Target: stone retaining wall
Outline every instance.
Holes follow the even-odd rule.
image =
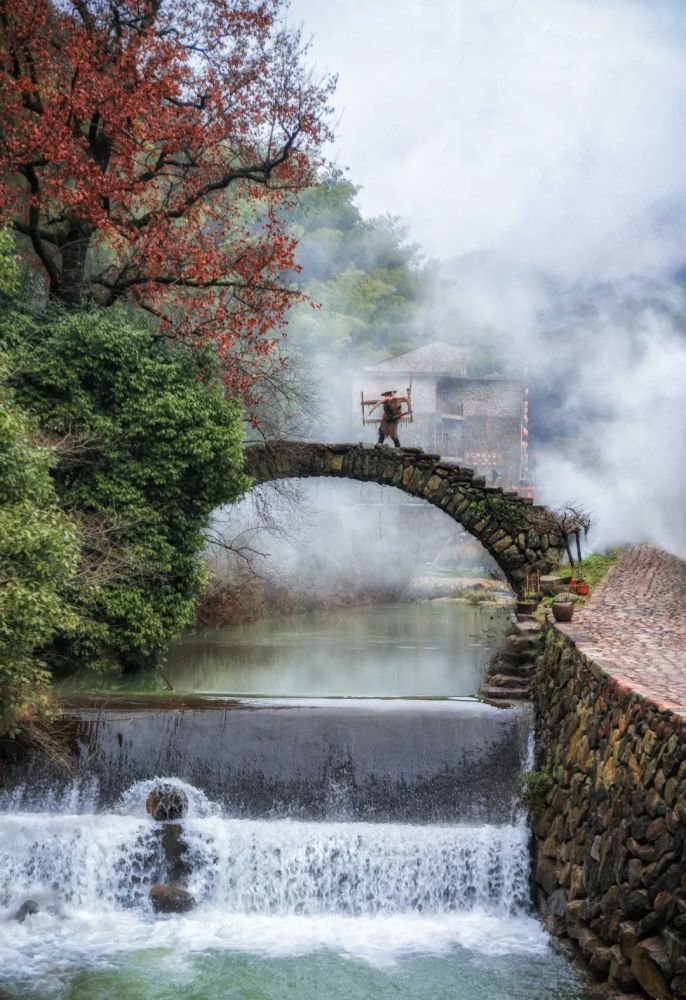
[[[663,1000],[686,997],[686,719],[637,693],[583,655],[569,638],[550,626],[544,634],[532,686],[536,724],[536,771],[529,790],[536,849],[534,872],[537,902],[547,928],[558,936],[567,936],[577,942],[597,977],[613,986]]]
[[[423,452],[417,448],[370,447],[359,444],[329,444],[277,441],[264,445],[250,445],[245,450],[246,471],[256,484],[284,478],[339,477],[392,486],[437,506],[476,537],[501,567],[514,590],[520,590],[527,574],[535,572],[545,573],[559,563],[563,550],[563,543],[556,520],[546,507],[532,504],[523,497],[486,484],[485,479],[474,475],[474,470],[441,460],[440,456]]]

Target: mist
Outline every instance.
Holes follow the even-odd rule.
[[[240,505],[219,512],[211,537],[233,543],[228,550],[217,544],[210,547],[210,564],[215,578],[259,582],[283,589],[298,610],[381,601],[404,600],[411,596],[448,596],[472,589],[477,578],[490,575],[494,589],[508,590],[501,571],[481,545],[444,513],[397,490],[372,483],[320,479],[305,482],[293,480],[256,488]]]
[[[574,500],[594,515],[589,549],[644,540],[686,558],[686,392],[686,180],[686,27],[674,2],[568,0],[552,5],[542,0],[468,0],[431,4],[351,1],[338,8],[296,0],[291,16],[303,19],[317,68],[339,72],[337,144],[329,152],[346,182],[359,186],[354,205],[377,227],[363,233],[353,255],[341,256],[340,237],[324,217],[318,240],[308,235],[321,205],[304,212],[299,257],[308,294],[321,308],[296,307],[283,348],[289,367],[278,376],[284,392],[261,407],[259,436],[374,442],[375,427],[363,428],[351,388],[366,365],[396,352],[398,340],[407,348],[436,340],[469,343],[488,371],[525,377],[530,387],[531,473],[539,500],[555,507]],[[223,526],[257,552],[249,562],[229,555],[238,574],[254,573],[282,584],[305,600],[389,592],[389,576],[406,584],[447,544],[448,559],[479,569],[480,556],[455,537],[452,521],[427,507],[408,535],[403,495],[370,485],[322,482],[251,494]],[[388,255],[388,233],[401,234],[396,243],[410,273],[427,276],[416,304],[398,320],[394,311],[356,340],[358,316],[341,301],[355,284],[326,287],[331,274],[370,274]]]
[[[339,74],[336,104],[340,117],[332,156],[362,187],[360,202],[364,215],[399,214],[429,256],[443,261],[475,252],[496,250],[532,269],[540,268],[573,278],[662,269],[682,260],[681,226],[686,203],[682,168],[686,146],[682,124],[686,101],[686,25],[680,0],[436,0],[428,5],[415,0],[378,0],[373,4],[350,0],[343,5],[323,5],[311,0],[293,0],[292,13],[313,37],[312,60],[320,70],[327,67]]]
[[[532,394],[532,469],[540,500],[555,506],[573,498],[595,514],[590,548],[641,540],[686,557],[686,516],[682,496],[686,483],[685,184],[686,140],[686,28],[682,5],[664,0],[568,0],[554,5],[542,0],[463,0],[457,3],[382,2],[328,7],[298,0],[292,10],[314,36],[313,51],[317,66],[338,70],[340,121],[333,157],[362,188],[357,199],[364,213],[398,215],[430,258],[437,260],[440,279],[406,333],[415,345],[435,339],[470,342],[493,357],[494,371],[527,374]],[[316,356],[326,401],[336,401],[311,435],[326,440],[370,434],[338,419],[346,385],[360,365],[351,358],[350,373],[327,361],[326,344]]]

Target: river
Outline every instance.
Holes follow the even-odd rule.
[[[419,1000],[581,1000],[586,985],[554,950],[532,911],[529,895],[529,835],[515,802],[517,776],[530,759],[529,709],[498,710],[473,699],[486,662],[506,622],[498,609],[438,602],[373,608],[302,617],[188,638],[173,649],[163,676],[178,691],[209,694],[176,707],[173,698],[120,694],[113,700],[74,698],[67,712],[79,730],[80,766],[69,778],[29,770],[12,776],[13,787],[0,797],[0,981],[16,1000],[119,998],[141,1000],[252,998],[305,1000],[400,997]],[[150,883],[169,878],[169,859],[161,847],[162,825],[151,821],[143,804],[158,775],[169,777],[187,793],[189,812],[179,825],[188,888],[197,904],[189,914],[154,915],[148,896]],[[30,898],[40,910],[19,923],[12,916]]]

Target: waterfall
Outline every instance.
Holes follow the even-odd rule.
[[[219,906],[227,913],[295,915],[335,914],[352,916],[397,913],[435,914],[479,910],[503,915],[523,912],[528,896],[528,845],[525,825],[444,826],[244,820],[212,816],[189,819],[180,825],[191,874],[189,888],[200,906]],[[148,888],[166,875],[156,825],[147,819],[111,813],[74,815],[21,813],[0,815],[0,906],[15,910],[24,899],[40,897],[62,911],[81,907],[96,913],[134,907],[149,911]]]
[[[522,913],[528,896],[528,840],[525,826],[412,826],[393,824],[267,822],[213,819],[188,822],[185,833],[189,845],[193,875],[190,886],[197,898],[236,912],[271,914],[338,914],[351,916],[398,913],[435,914],[476,910],[501,914]]]
[[[0,812],[0,960],[14,981],[38,982],[54,968],[80,968],[138,950],[165,949],[189,954],[201,949],[279,956],[306,954],[323,950],[383,966],[402,955],[443,953],[459,946],[487,955],[525,954],[538,957],[546,951],[545,936],[528,910],[528,832],[523,820],[504,824],[423,824],[245,819],[231,816],[199,790],[174,778],[189,799],[189,814],[177,824],[195,908],[183,915],[155,915],[148,896],[151,884],[170,877],[160,835],[165,827],[145,814],[144,799],[155,780],[139,782],[124,792],[111,810],[93,812],[92,799],[74,794],[49,795],[31,811]],[[13,916],[29,898],[40,910],[20,923]]]
[[[156,711],[133,702],[128,710],[74,709],[67,720],[78,755],[70,778],[32,762],[14,771],[8,789],[0,793],[0,975],[22,999],[69,995],[68,977],[115,963],[153,977],[139,995],[147,996],[161,955],[190,970],[195,954],[209,955],[218,980],[206,989],[209,1000],[223,996],[222,971],[243,956],[271,963],[314,955],[352,959],[378,970],[431,955],[445,957],[476,982],[481,974],[466,956],[491,963],[489,975],[507,980],[504,962],[520,961],[524,983],[527,962],[550,962],[545,936],[529,905],[529,834],[514,802],[517,777],[527,765],[531,720],[527,706],[505,711],[472,701],[350,701],[334,704],[323,702],[212,704]],[[149,791],[165,776],[184,789],[189,813],[176,824],[156,823],[144,810]],[[181,871],[195,908],[182,914],[155,913],[149,895],[152,884],[173,882]],[[164,832],[173,824],[179,856],[171,858]],[[433,996],[417,967],[414,996]],[[40,911],[19,922],[14,917],[28,902]],[[320,994],[314,981],[306,1000]],[[444,966],[431,966],[435,978]]]
[[[114,798],[103,795],[95,776],[86,774],[55,786],[26,785],[0,795],[0,978],[20,1000],[88,996],[224,997],[226,979],[254,968],[255,982],[272,981],[268,998],[332,998],[454,995],[459,1000],[480,996],[529,1000],[532,975],[547,995],[573,1000],[581,996],[572,975],[551,950],[529,903],[529,831],[514,807],[512,782],[488,821],[465,822],[459,815],[459,796],[451,801],[452,819],[403,822],[403,796],[414,794],[401,780],[391,801],[401,815],[388,821],[330,818],[253,815],[177,777],[137,779]],[[162,780],[181,787],[188,802],[188,813],[178,821],[157,823],[145,812],[146,797]],[[152,884],[174,881],[178,870],[196,905],[188,913],[155,913],[149,896]],[[329,768],[330,809],[344,810],[360,768]],[[526,715],[518,716],[520,768],[528,760]],[[439,768],[441,754],[424,746],[420,751]],[[501,749],[513,747],[509,734]]]
[[[471,700],[403,701],[365,700],[239,703],[211,702],[161,710],[121,698],[119,709],[70,709],[64,722],[73,728],[71,741],[80,751],[75,763],[75,782],[68,784],[49,762],[29,761],[11,772],[8,779],[14,790],[11,809],[44,808],[41,802],[51,802],[51,808],[68,809],[82,800],[93,809],[112,809],[126,789],[154,774],[174,773],[218,802],[226,814],[244,818],[390,821],[482,824],[509,822],[513,814],[513,790],[526,762],[526,734],[530,727],[529,705],[503,710]]]

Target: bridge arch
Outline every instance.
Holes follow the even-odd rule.
[[[394,449],[360,444],[332,444],[274,441],[267,444],[249,445],[245,451],[245,469],[255,485],[288,478],[330,477],[345,478],[395,487],[411,495],[425,500],[442,510],[478,539],[502,569],[513,590],[520,593],[527,573],[546,573],[559,564],[564,549],[562,537],[556,520],[548,509],[499,487],[487,486],[483,477],[475,476],[474,471],[413,448]]]

